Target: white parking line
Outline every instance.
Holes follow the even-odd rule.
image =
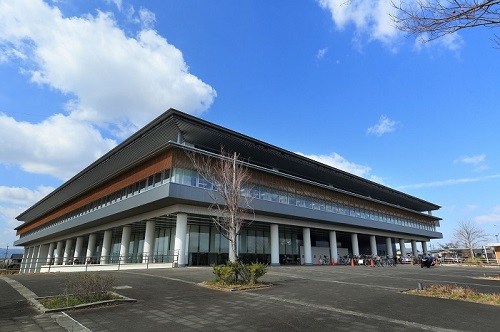
[[[447,329],[418,323],[400,320],[387,317],[348,310],[333,307],[324,305],[313,304],[297,300],[287,299],[269,295],[264,295],[260,293],[242,293],[242,296],[256,297],[268,300],[276,301],[322,310],[339,313],[345,315],[360,317],[371,320],[381,321],[385,323],[391,323],[400,325],[411,328],[416,328],[424,330],[439,332],[458,332],[462,330]]]

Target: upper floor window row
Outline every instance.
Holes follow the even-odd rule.
[[[431,223],[415,219],[407,218],[366,208],[356,207],[343,203],[330,201],[288,192],[264,186],[254,186],[250,185],[241,189],[241,195],[258,199],[312,209],[360,218],[373,221],[389,223],[412,228],[423,229],[431,231],[436,231],[436,224]],[[178,168],[173,168],[172,182],[180,184],[212,190],[214,190],[214,186],[195,171]]]

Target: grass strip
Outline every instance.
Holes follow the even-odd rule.
[[[500,294],[494,293],[480,293],[473,289],[452,284],[439,284],[435,285],[431,285],[427,286],[422,290],[409,290],[403,293],[422,296],[433,297],[470,302],[492,305],[500,306]]]
[[[102,301],[121,299],[121,297],[115,294],[111,293],[101,294],[90,297],[85,297],[83,298],[79,296],[70,294],[68,295],[60,295],[48,297],[40,298],[38,300],[45,308],[50,309],[54,309],[72,307],[85,304],[89,304]]]

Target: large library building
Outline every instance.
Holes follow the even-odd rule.
[[[293,264],[311,265],[320,262],[338,263],[340,257],[369,255],[385,256],[426,254],[428,240],[443,238],[438,229],[441,218],[432,215],[440,206],[261,141],[173,109],[170,109],[63,184],[17,217],[22,224],[15,229],[19,238],[14,245],[25,247],[21,272],[74,271],[91,270],[157,268],[172,266],[203,266],[225,262],[229,256],[229,242],[213,224],[213,187],[197,170],[192,161],[194,155],[220,158],[221,146],[225,151],[238,153],[250,174],[248,188],[241,193],[252,199],[247,222],[238,235],[237,256],[244,262],[264,262],[272,265]]]

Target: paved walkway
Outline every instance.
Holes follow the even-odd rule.
[[[400,266],[393,268],[382,268],[331,266],[284,266],[270,268],[263,280],[274,283],[274,287],[247,292],[223,292],[205,288],[196,284],[201,281],[213,279],[211,268],[188,268],[111,272],[116,279],[117,292],[128,297],[135,298],[137,302],[107,307],[70,311],[53,315],[44,315],[28,304],[25,297],[55,295],[63,292],[65,273],[21,275],[16,275],[0,280],[0,331],[169,331],[337,331],[498,331],[500,324],[500,307],[401,294],[402,290],[416,288],[420,281],[424,286],[433,283],[455,283],[475,288],[483,292],[500,293],[500,281],[477,279],[485,274],[499,275],[500,269],[482,269],[459,267],[440,267],[425,269],[415,266]]]

